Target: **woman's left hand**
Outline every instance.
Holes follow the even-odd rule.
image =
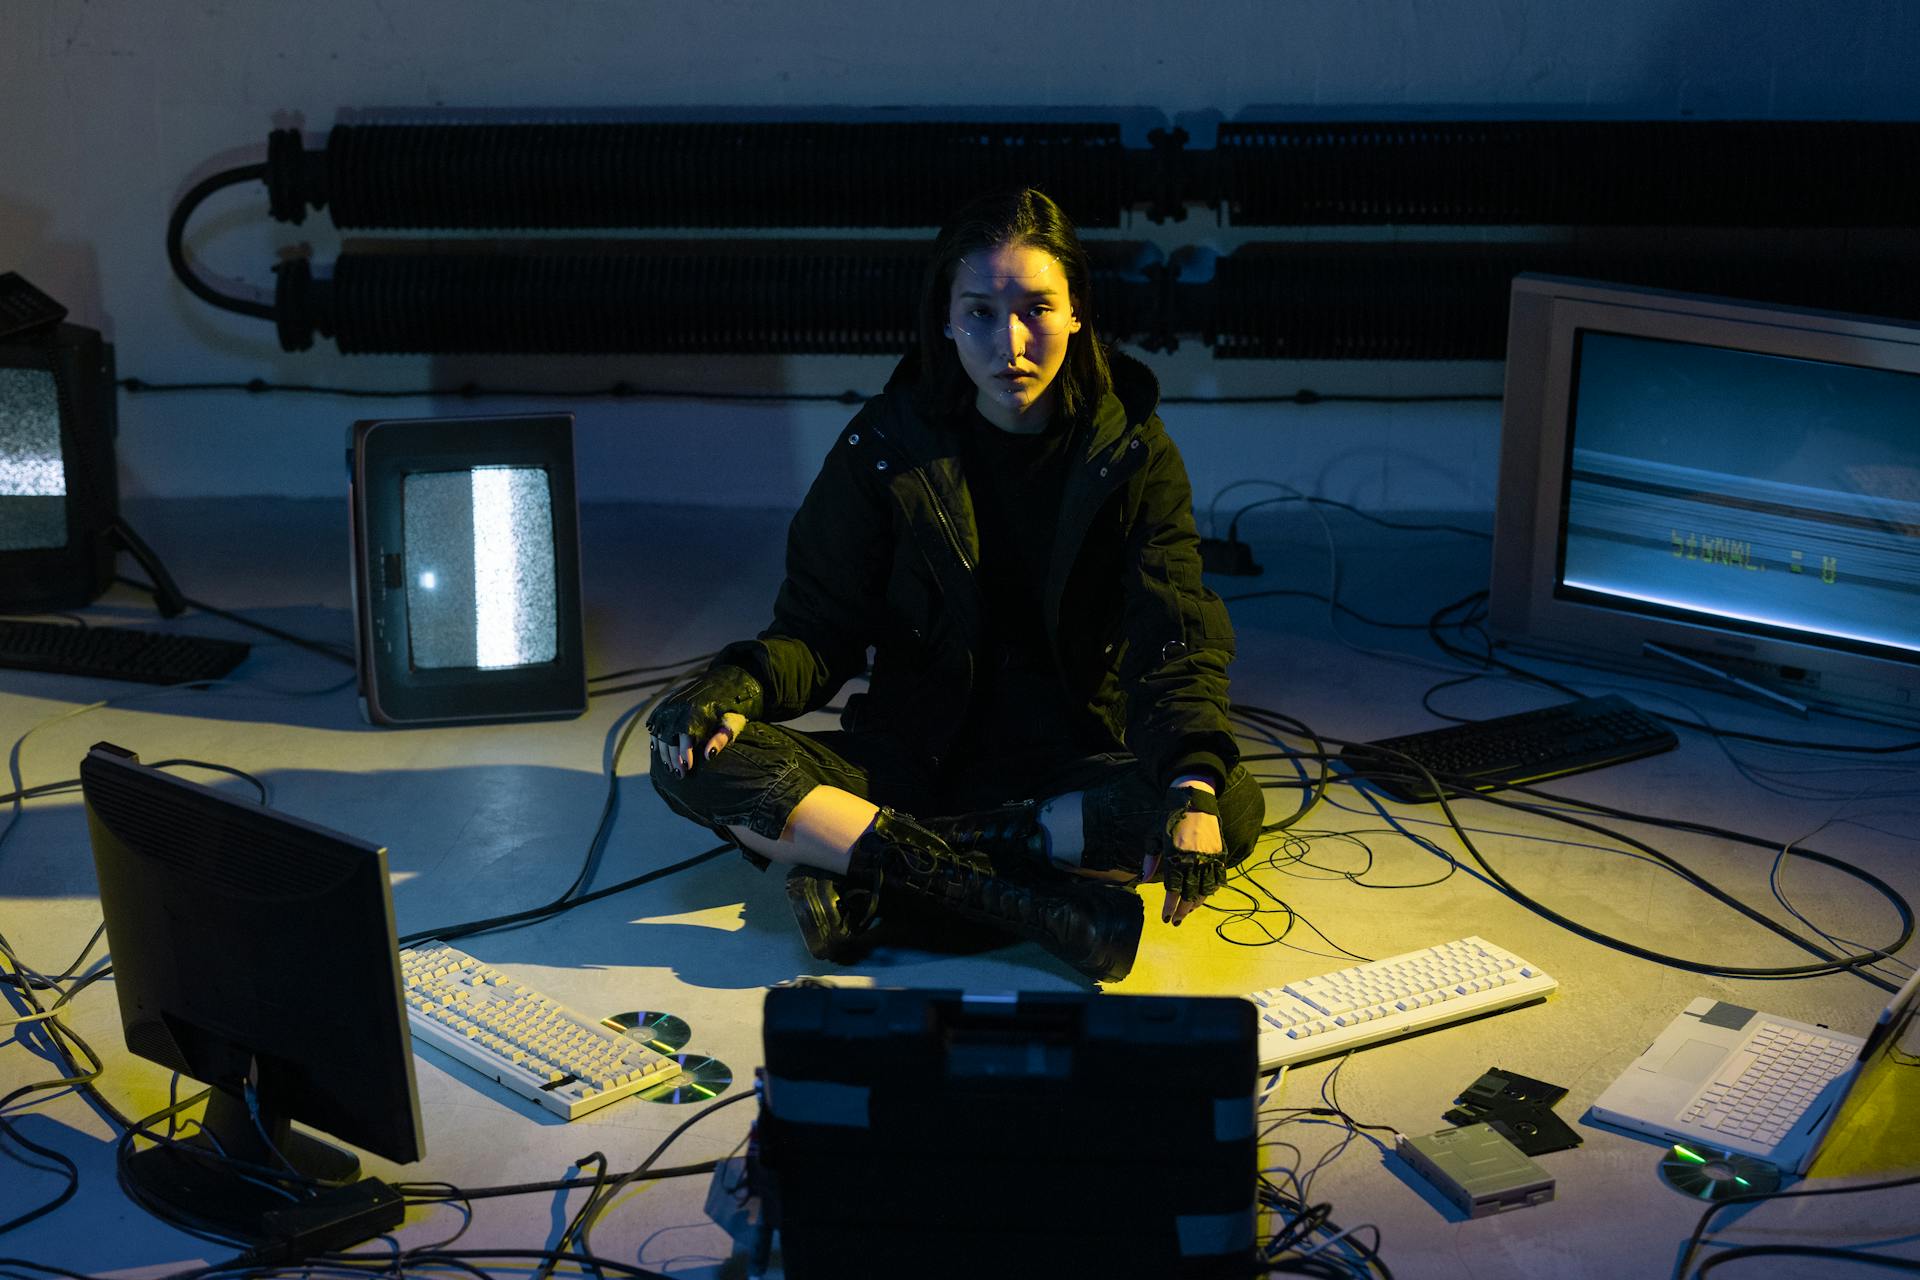
[[[1218,814],[1205,811],[1217,807],[1211,788],[1201,784],[1187,784],[1206,799],[1197,803],[1199,796],[1174,796],[1179,805],[1169,814],[1169,848],[1159,867],[1166,892],[1162,920],[1177,925],[1225,881],[1227,869],[1223,839]]]

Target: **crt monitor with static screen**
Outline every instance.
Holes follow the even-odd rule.
[[[1905,724],[1920,722],[1920,324],[1557,278],[1522,275],[1513,282],[1489,621],[1506,646],[1652,674],[1720,682],[1728,675],[1774,693],[1779,702]]]
[[[360,1162],[356,1154],[290,1127],[295,1120],[398,1163],[418,1160],[424,1146],[384,849],[149,767],[124,748],[100,742],[81,762],[82,791],[126,1044],[133,1053],[213,1087],[198,1132],[189,1142],[162,1142],[129,1156],[124,1176],[138,1199],[170,1219],[252,1241],[271,1236],[270,1214],[290,1208],[286,1185],[276,1191],[272,1176],[285,1169],[328,1184],[353,1178]]]
[[[568,717],[584,711],[586,700],[571,416],[547,415],[356,422],[349,441],[356,632],[362,710],[371,722],[385,724],[426,724]]]
[[[113,445],[115,417],[113,348],[94,330],[69,323],[0,339],[0,609],[16,611],[80,607],[98,597],[113,580],[114,552],[109,532],[119,509]]]

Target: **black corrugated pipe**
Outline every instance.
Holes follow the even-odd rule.
[[[295,130],[276,130],[269,141],[268,180],[272,213],[279,220],[300,222],[308,207],[328,209],[341,228],[584,228],[933,227],[981,192],[1035,185],[1047,191],[1082,228],[1113,227],[1150,182],[1155,158],[1143,149],[1130,160],[1116,123],[612,123],[339,125],[330,130],[324,151],[308,151]]]
[[[1124,149],[1118,125],[1034,123],[709,123],[375,124],[334,126],[323,151],[308,151],[294,130],[271,136],[267,178],[274,217],[298,223],[308,208],[330,207],[336,225],[347,228],[930,227],[980,191],[1030,184],[1047,189],[1083,227],[1115,227],[1126,209],[1144,206],[1155,221],[1180,216],[1189,202],[1215,206],[1237,225],[1407,224],[1617,226],[1912,226],[1920,223],[1920,123],[1856,121],[1484,121],[1234,122],[1221,125],[1213,150],[1187,150],[1185,132],[1154,130],[1147,150]]]
[[[308,349],[316,334],[334,338],[342,353],[575,353],[899,354],[915,341],[915,304],[927,251],[923,242],[752,241],[656,241],[618,245],[542,242],[537,253],[458,244],[436,252],[342,252],[329,279],[315,278],[303,260],[280,267],[275,309],[281,344],[287,351]],[[1130,340],[1150,324],[1154,290],[1137,273],[1158,258],[1158,250],[1135,242],[1090,241],[1099,329],[1108,340]]]
[[[1178,332],[1198,333],[1220,359],[1503,360],[1511,278],[1524,271],[1890,317],[1920,317],[1920,252],[1910,249],[1839,255],[1807,249],[1740,252],[1736,247],[1707,252],[1688,245],[1633,247],[1581,244],[1372,243],[1250,244],[1216,262],[1211,281],[1174,286],[1167,323]]]
[[[1217,206],[1235,225],[1322,225],[1355,224],[1804,227],[1920,226],[1920,123],[1847,121],[1384,121],[1323,123],[1237,122],[1221,125],[1210,166],[1198,171],[1210,188],[1190,192],[1188,198]]]

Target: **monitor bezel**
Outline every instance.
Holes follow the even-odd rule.
[[[93,746],[80,764],[82,790],[122,1023],[130,1052],[198,1079],[196,1053],[223,1058],[253,1054],[261,1106],[399,1164],[418,1160],[426,1149],[397,950],[397,929],[385,848],[144,765],[133,751],[104,741]],[[198,928],[210,902],[235,900],[234,886],[268,850],[287,868],[323,852],[330,861],[313,867],[301,889],[272,876],[244,901],[251,916],[278,911],[291,926],[311,924],[314,903],[350,904],[349,919],[326,921],[333,930],[322,943],[289,926],[276,931],[273,946],[288,949],[284,973],[186,971],[180,931]],[[318,979],[324,992],[341,965],[363,973],[383,970],[377,995],[369,988],[352,1007],[351,1026],[327,1023],[324,1002],[306,1008],[301,982]],[[244,1026],[219,995],[283,979],[286,1025],[264,1029]],[[350,1034],[354,1048],[333,1064],[342,1078],[315,1082],[313,1063],[288,1057],[296,1042],[332,1041]],[[102,813],[105,787],[122,791],[142,821],[156,823],[148,848]],[[169,818],[183,827],[200,826],[200,842],[160,828]],[[203,960],[223,953],[197,941],[190,955]],[[232,1091],[233,1079],[203,1079],[203,1083]],[[369,1080],[367,1062],[384,1063],[384,1074]],[[298,949],[302,941],[315,941],[310,955]]]
[[[0,341],[0,368],[45,372],[53,378],[62,466],[64,471],[66,541],[60,546],[0,549],[0,608],[17,611],[82,607],[99,597],[112,582],[115,553],[109,532],[118,514],[118,487],[114,443],[117,427],[114,350],[96,329],[62,323],[41,336],[16,335]]]
[[[587,705],[579,531],[571,413],[450,418],[363,420],[354,424],[348,440],[356,644],[362,711],[371,723],[391,725],[427,725],[569,718],[581,714]],[[404,482],[408,475],[495,466],[540,468],[547,472],[555,557],[556,657],[552,662],[508,668],[415,668],[409,657],[405,581],[388,583],[384,559],[390,548],[404,547]]]
[[[1648,652],[1649,642],[1766,686],[1803,705],[1907,724],[1920,723],[1920,659],[1854,651],[1842,644],[1663,614],[1566,594],[1561,582],[1565,498],[1570,462],[1578,340],[1583,332],[1603,332],[1920,375],[1920,326],[1888,319],[1524,273],[1513,280],[1488,619],[1497,642],[1512,649],[1666,678],[1686,678],[1685,670]]]

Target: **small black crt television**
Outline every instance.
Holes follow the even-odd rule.
[[[1050,992],[986,993],[795,986],[770,990],[765,1002],[762,1104],[752,1161],[789,1280],[962,1280],[1007,1275],[1159,1279],[1255,1275],[1257,1035],[1254,1006],[1243,999]]]
[[[544,415],[360,421],[351,429],[348,452],[359,690],[363,714],[372,724],[422,725],[564,718],[579,715],[587,705],[571,414]]]
[[[0,611],[21,612],[80,607],[96,599],[112,582],[115,552],[109,533],[117,515],[117,486],[113,447],[115,416],[113,349],[96,330],[72,324],[50,323],[0,337]]]

